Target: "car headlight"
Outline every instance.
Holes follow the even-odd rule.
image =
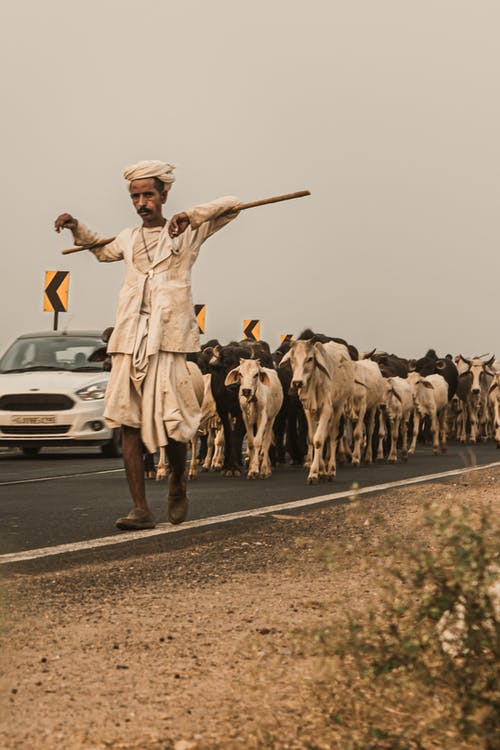
[[[107,385],[107,381],[99,381],[99,382],[91,384],[77,391],[76,390],[76,395],[82,400],[86,401],[93,400],[99,400],[104,399],[106,389]]]

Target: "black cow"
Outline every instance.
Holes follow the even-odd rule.
[[[443,358],[439,357],[434,349],[429,349],[426,354],[415,362],[414,369],[423,376],[427,376],[433,374],[440,374],[446,380],[448,387],[448,401],[451,401],[457,390],[458,380],[458,370],[451,355],[447,355]]]

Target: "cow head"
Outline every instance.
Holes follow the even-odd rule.
[[[269,377],[258,360],[250,359],[240,359],[240,363],[238,367],[232,369],[225,378],[225,386],[230,386],[238,383],[241,395],[249,402],[255,400],[255,396],[259,382],[269,386],[270,382]]]
[[[280,367],[284,366],[288,361],[292,369],[292,387],[300,394],[301,390],[307,389],[315,371],[318,370],[325,374],[328,378],[331,378],[328,366],[324,345],[319,342],[313,343],[313,340],[298,340],[293,342],[288,353],[281,360]]]
[[[462,369],[461,375],[469,374],[471,379],[470,392],[474,399],[478,399],[481,393],[487,386],[488,375],[490,377],[495,375],[494,371],[490,370],[495,358],[495,354],[486,361],[479,357],[475,357],[468,359],[459,354],[460,359],[458,363],[459,371]],[[460,362],[466,363],[468,369],[460,368]]]

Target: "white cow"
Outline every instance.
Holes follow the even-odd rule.
[[[354,372],[354,380],[351,415],[354,424],[352,462],[354,466],[359,466],[361,459],[361,454],[364,431],[365,418],[367,416],[364,461],[371,464],[373,460],[373,451],[372,444],[376,417],[379,413],[379,428],[377,457],[378,461],[383,459],[383,443],[385,435],[385,424],[379,410],[384,396],[384,380],[378,364],[368,358],[353,362]]]
[[[289,351],[281,360],[280,367],[289,361],[292,369],[292,385],[297,392],[305,412],[308,428],[310,466],[307,480],[308,484],[318,484],[321,475],[330,479],[336,475],[336,455],[340,421],[348,402],[352,398],[354,383],[354,367],[346,346],[333,342],[322,343],[311,340],[298,340],[293,342]],[[324,453],[328,437],[330,442],[328,464],[325,469]]]
[[[448,384],[440,374],[432,374],[425,377],[416,372],[409,372],[408,381],[412,389],[413,399],[415,408],[414,413],[413,435],[409,452],[409,456],[414,454],[421,420],[427,416],[430,421],[430,425],[433,441],[433,451],[436,456],[442,451],[446,451],[447,433],[447,425],[446,421],[448,398]]]
[[[492,415],[494,435],[494,438],[496,442],[497,448],[500,448],[500,372],[496,372],[489,389],[488,397]]]
[[[467,439],[466,429],[468,423],[470,431],[469,441],[474,444],[479,439],[487,439],[489,435],[489,415],[488,392],[495,373],[490,369],[495,359],[494,355],[486,361],[479,357],[468,359],[459,354],[456,365],[459,372],[457,392],[461,400],[461,429],[459,437],[460,441],[465,443]]]
[[[389,377],[384,380],[384,387],[383,410],[389,423],[391,435],[391,444],[388,456],[388,462],[397,462],[397,445],[399,436],[401,435],[401,458],[405,461],[408,457],[408,424],[414,409],[413,394],[411,386],[407,379],[399,377]]]
[[[269,455],[269,450],[272,440],[272,431],[274,420],[280,409],[283,401],[283,390],[277,372],[273,369],[261,366],[259,360],[247,359],[240,359],[239,366],[231,370],[226,377],[225,382],[226,387],[239,382],[239,401],[245,426],[249,459],[247,479],[266,478],[271,475],[271,465]]]

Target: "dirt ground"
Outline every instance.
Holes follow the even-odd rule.
[[[314,511],[270,516],[235,534],[230,528],[204,536],[197,545],[132,558],[69,567],[46,573],[6,572],[3,578],[1,633],[2,665],[0,746],[5,750],[118,750],[202,750],[206,748],[334,748],[322,734],[321,713],[314,686],[322,667],[321,658],[296,647],[297,632],[341,621],[345,613],[377,606],[387,538],[396,533],[408,545],[425,540],[424,507],[430,500],[442,508],[463,501],[476,508],[489,508],[498,519],[500,469],[465,474],[446,484],[427,484]]]

